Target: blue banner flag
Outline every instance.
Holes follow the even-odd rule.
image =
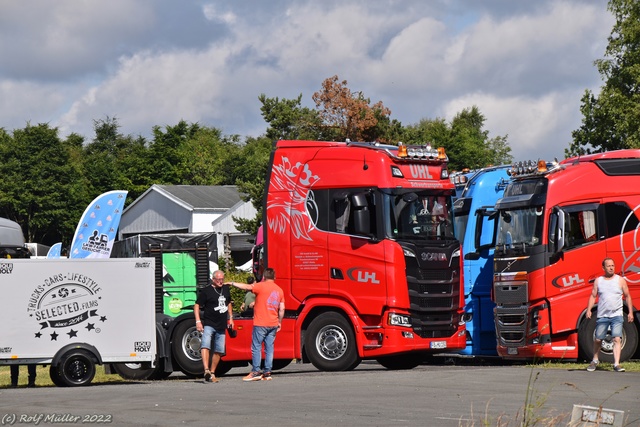
[[[51,246],[46,256],[49,259],[60,258],[61,256],[62,243],[58,242]]]
[[[104,193],[96,198],[86,209],[76,229],[69,255],[70,258],[109,258],[121,217],[127,193],[127,191],[117,190]]]

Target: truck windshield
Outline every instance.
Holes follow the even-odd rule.
[[[402,193],[394,191],[390,193],[383,193],[384,200],[385,232],[388,237],[394,239],[417,239],[430,240],[455,239],[451,198],[450,193],[429,191],[416,191],[408,192]]]
[[[499,214],[498,223],[498,230],[496,240],[496,245],[507,248],[519,246],[535,246],[541,244],[542,239],[543,213],[544,210],[542,206],[510,210],[501,210]]]

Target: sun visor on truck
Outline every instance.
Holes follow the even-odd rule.
[[[500,199],[496,203],[495,208],[496,210],[507,209],[512,209],[523,208],[542,205],[544,204],[544,195],[536,194],[524,194],[522,195],[504,197]]]

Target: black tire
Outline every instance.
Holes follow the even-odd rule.
[[[50,377],[55,386],[61,387],[65,387],[66,385],[61,380],[58,371],[58,367],[54,365],[50,365],[49,370]]]
[[[65,386],[84,386],[90,384],[95,375],[96,370],[94,358],[90,353],[85,350],[77,349],[65,353],[61,358],[57,366],[58,378],[61,383]]]
[[[311,323],[305,334],[305,350],[311,362],[317,369],[325,371],[342,371],[354,369],[360,362],[356,346],[355,336],[351,324],[341,315],[335,312],[328,312],[320,315],[315,319]]]
[[[426,358],[424,354],[420,353],[407,353],[403,354],[382,357],[377,359],[377,362],[387,369],[392,370],[407,370],[412,369],[420,365]]]
[[[156,368],[145,368],[143,364],[139,363],[119,363],[113,365],[115,372],[125,379],[130,380],[153,380],[162,379],[171,374],[169,371],[165,377],[164,366],[164,362],[156,362]]]
[[[190,377],[199,377],[204,374],[204,370],[200,350],[202,334],[198,332],[194,324],[189,321],[184,321],[176,326],[173,333],[171,346],[174,359],[174,363],[181,372]]]
[[[579,354],[581,358],[588,361],[592,359],[594,354],[594,342],[596,322],[595,311],[590,319],[584,319],[580,326],[578,333]],[[621,340],[621,348],[620,363],[624,362],[632,358],[635,353],[638,346],[638,331],[635,323],[627,322],[625,318]],[[610,363],[614,363],[613,350],[613,341],[609,333],[602,343],[599,353],[599,360],[603,362]]]

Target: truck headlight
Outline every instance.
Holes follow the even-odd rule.
[[[388,319],[389,325],[396,326],[411,327],[411,321],[410,316],[406,315],[403,315],[395,313],[390,313]]]
[[[411,257],[416,258],[416,256],[414,252],[408,249],[404,248],[403,247],[403,252],[405,257]]]

